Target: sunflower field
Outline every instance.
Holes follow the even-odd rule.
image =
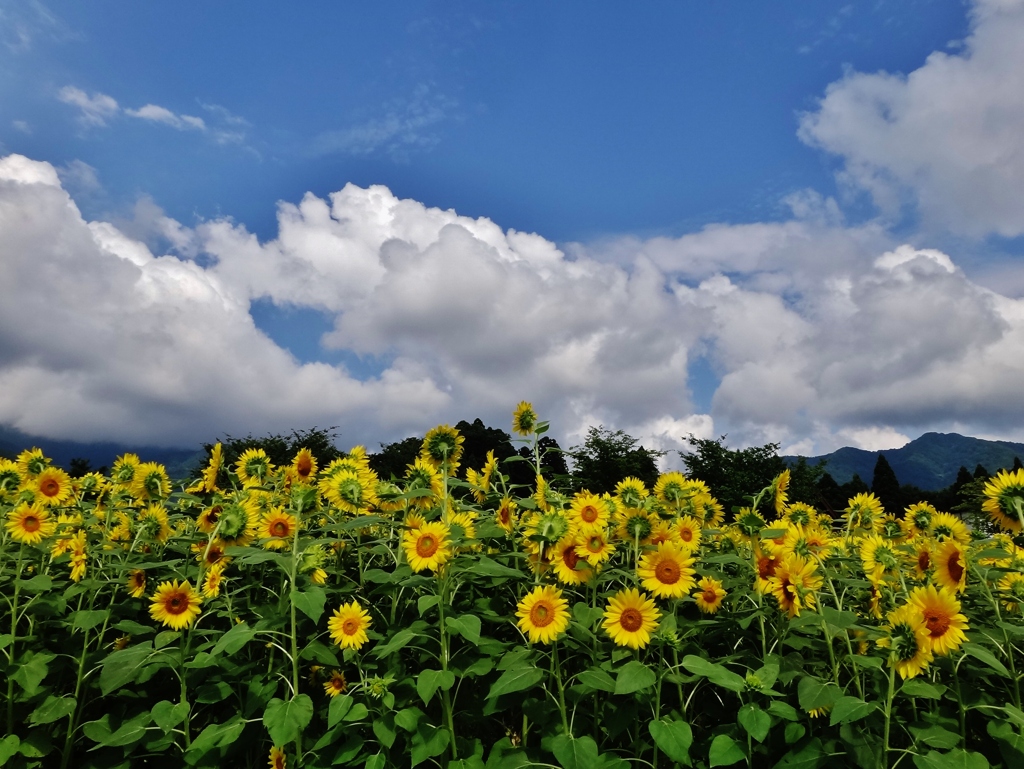
[[[1024,471],[1002,472],[990,480],[979,503],[993,525],[983,532],[925,503],[887,512],[872,494],[858,494],[836,519],[787,497],[788,470],[763,489],[750,489],[749,505],[726,512],[702,482],[671,471],[652,488],[626,477],[612,494],[565,493],[543,475],[539,440],[548,427],[525,401],[513,412],[513,431],[532,449],[535,483],[514,487],[492,454],[484,468],[461,467],[462,435],[446,424],[428,431],[419,456],[401,478],[377,478],[360,446],[322,468],[307,449],[282,467],[254,448],[228,467],[217,443],[200,475],[175,488],[162,466],[125,454],[108,473],[72,478],[35,449],[0,463],[0,665],[4,698],[0,767],[390,767],[628,769],[635,767],[895,767],[980,769],[1024,767],[1024,654]]]

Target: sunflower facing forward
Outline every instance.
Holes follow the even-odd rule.
[[[161,583],[153,596],[150,608],[150,613],[153,619],[175,630],[181,630],[192,625],[200,614],[199,607],[202,599],[193,589],[188,581],[180,582],[174,580]]]
[[[550,586],[538,586],[520,601],[517,607],[518,627],[527,634],[531,643],[551,644],[568,626],[569,620],[568,603],[562,596],[561,590]]]
[[[8,513],[6,527],[14,541],[25,544],[34,545],[53,534],[56,529],[56,523],[45,508],[35,504],[31,505],[23,503]]]
[[[930,651],[937,656],[946,656],[960,646],[967,639],[963,631],[968,628],[967,618],[960,611],[960,603],[951,592],[945,589],[938,590],[932,585],[916,588],[910,593],[909,604],[915,607],[921,614],[924,621]]]
[[[334,611],[333,615],[328,622],[328,626],[332,640],[344,649],[349,648],[357,650],[368,641],[367,630],[372,622],[368,612],[355,600],[347,604],[344,604]]]
[[[795,554],[791,554],[784,557],[776,568],[774,576],[769,580],[771,593],[775,596],[781,609],[791,618],[798,616],[803,608],[811,608],[816,604],[815,591],[821,588],[824,579],[816,572],[816,563],[812,560],[806,560]]]
[[[637,574],[644,588],[658,598],[680,598],[686,595],[695,585],[693,564],[695,559],[673,542],[665,542],[657,546],[656,550],[644,554],[638,565]]]
[[[611,597],[605,611],[602,626],[617,645],[637,649],[645,647],[649,644],[652,632],[657,629],[660,613],[651,599],[635,588],[628,588]]]
[[[450,559],[452,553],[449,529],[443,522],[434,521],[424,524],[416,529],[406,531],[403,537],[403,549],[413,571],[418,572],[428,569],[435,572]]]

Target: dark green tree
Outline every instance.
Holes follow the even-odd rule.
[[[71,477],[81,477],[91,472],[92,468],[91,462],[88,458],[74,457],[70,459],[68,472]]]
[[[822,512],[826,512],[835,517],[846,507],[848,498],[844,495],[842,487],[838,484],[830,473],[824,472],[817,484],[817,490],[821,504],[819,508]]]
[[[880,453],[876,462],[872,479],[871,490],[879,499],[887,512],[896,513],[903,509],[901,493],[899,480],[884,455]]]
[[[244,438],[237,438],[227,435],[221,440],[223,455],[223,467],[232,469],[241,454],[250,449],[263,449],[275,466],[290,465],[298,451],[303,448],[309,449],[316,459],[319,467],[322,468],[335,459],[346,455],[335,444],[337,427],[323,428],[314,427],[307,430],[294,430],[288,435],[274,434],[256,438],[250,434]],[[211,455],[214,443],[203,444],[207,457]]]
[[[381,451],[367,455],[370,466],[378,475],[381,479],[389,480],[393,477],[399,479],[404,477],[407,467],[414,462],[421,449],[423,438],[414,436],[395,442],[386,444],[380,443]]]
[[[986,479],[990,477],[989,473],[985,467],[979,463],[977,464],[973,474],[973,480]]]
[[[699,439],[690,434],[688,441],[695,451],[680,453],[689,477],[704,481],[710,488],[713,494],[728,512],[733,508],[749,504],[748,497],[756,494],[771,483],[773,479],[787,468],[785,461],[778,455],[779,443],[771,443],[739,450],[726,448],[724,435],[717,439]]]
[[[657,460],[667,452],[648,449],[639,444],[639,440],[620,430],[612,431],[602,426],[590,428],[583,444],[573,447],[567,452],[573,462],[572,479],[574,490],[586,489],[595,494],[613,492],[617,484],[626,477],[636,477],[652,489],[659,476]]]
[[[566,452],[562,450],[556,440],[546,435],[538,439],[541,471],[552,487],[558,490],[572,490],[572,480],[566,460]],[[516,454],[528,461],[522,462],[516,461],[501,465],[502,472],[508,475],[511,484],[535,484],[535,474],[533,466],[534,456],[532,446],[522,446]]]

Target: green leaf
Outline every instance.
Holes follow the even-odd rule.
[[[682,660],[682,665],[693,674],[706,678],[714,684],[738,693],[744,690],[746,685],[745,679],[721,665],[695,655],[688,655]]]
[[[448,691],[455,682],[455,676],[451,671],[431,670],[428,669],[420,671],[416,684],[417,692],[426,706],[430,701],[436,692],[438,688]]]
[[[255,637],[256,632],[244,621],[235,625],[220,637],[213,649],[212,654],[216,656],[222,654],[233,655],[239,651],[250,641]]]
[[[445,623],[447,629],[458,634],[475,645],[479,645],[480,641],[481,623],[479,617],[472,615],[465,615],[458,617],[452,617],[446,618]]]
[[[737,720],[746,732],[757,742],[763,742],[768,733],[771,726],[771,716],[754,703],[747,703],[740,708]]]
[[[140,714],[123,724],[114,732],[101,741],[102,745],[109,747],[116,747],[129,745],[139,741],[145,736],[147,727],[151,721],[151,714],[147,711]]]
[[[914,765],[920,769],[989,769],[990,765],[983,755],[979,753],[965,751],[960,748],[946,753],[940,753],[933,750],[926,754],[918,754],[913,757]]]
[[[410,733],[415,731],[420,721],[425,715],[419,708],[411,707],[402,710],[395,714],[395,724]]]
[[[192,743],[185,755],[186,763],[193,764],[211,750],[229,745],[235,742],[244,729],[246,722],[241,717],[236,715],[228,721],[222,724],[209,724]]]
[[[846,629],[858,623],[858,617],[854,612],[848,611],[840,611],[832,607],[824,606],[821,609],[821,615],[827,624],[841,630]]]
[[[790,751],[775,765],[777,769],[816,769],[826,756],[820,739],[814,738],[798,750]],[[795,723],[789,726],[797,726]]]
[[[471,573],[479,576],[505,578],[523,578],[524,574],[521,571],[504,566],[486,556],[481,556],[473,565]]]
[[[393,574],[380,569],[368,569],[363,572],[363,578],[364,582],[370,582],[378,584],[386,584],[393,581]]]
[[[945,690],[946,686],[933,684],[927,682],[919,679],[914,678],[906,680],[900,690],[902,693],[912,697],[919,697],[931,699],[939,699]]]
[[[77,629],[88,630],[101,624],[108,617],[108,612],[101,610],[80,610],[72,613],[72,629]]]
[[[800,714],[794,707],[780,700],[773,700],[769,706],[768,711],[771,714],[788,721],[796,721],[800,720]]]
[[[386,765],[386,757],[382,752],[368,757],[364,765],[364,769],[383,769]]]
[[[113,626],[113,628],[132,636],[139,636],[151,634],[155,632],[154,628],[139,623],[128,619],[120,621]]]
[[[48,663],[56,658],[53,654],[29,652],[25,656],[24,661],[18,666],[11,678],[20,685],[28,696],[34,696],[38,691],[41,683],[49,672]]]
[[[730,736],[723,734],[719,734],[714,739],[710,747],[709,756],[709,767],[732,765],[747,758],[741,747]]]
[[[505,694],[521,691],[531,688],[540,682],[544,676],[544,672],[534,666],[518,667],[507,669],[492,685],[486,699],[493,699]]]
[[[395,716],[391,713],[387,713],[384,717],[374,719],[372,726],[373,731],[379,742],[390,749],[393,745],[397,736],[395,725]]]
[[[660,750],[673,761],[689,766],[689,749],[693,741],[692,731],[688,723],[680,720],[671,720],[664,718],[649,722],[648,731]]]
[[[304,694],[300,694],[287,701],[276,698],[272,699],[268,704],[263,716],[263,721],[275,745],[284,745],[294,741],[309,723],[313,714],[313,704],[311,698]]]
[[[955,747],[959,744],[960,740],[959,734],[948,730],[936,724],[925,729],[910,727],[916,741],[923,743],[933,748],[948,749]]]
[[[417,603],[417,607],[420,617],[423,617],[425,613],[439,602],[439,596],[435,595],[425,595],[418,598]]]
[[[50,694],[43,703],[29,716],[29,720],[34,724],[38,725],[52,723],[75,712],[77,702],[74,697],[57,697]]]
[[[966,653],[985,663],[993,670],[1005,677],[1011,677],[1010,673],[1004,665],[994,655],[990,650],[985,647],[978,644],[968,642],[963,644],[961,648]]]
[[[831,707],[842,694],[841,690],[835,683],[827,682],[812,676],[804,676],[798,686],[798,699],[801,708],[806,712],[816,709]]]
[[[323,614],[326,602],[326,592],[321,588],[313,586],[304,591],[293,590],[291,594],[292,601],[297,609],[310,618],[314,623],[318,623]]]
[[[353,698],[349,695],[343,693],[331,698],[328,714],[328,728],[332,728],[344,719],[345,715],[350,711],[354,703]]]
[[[174,630],[166,630],[157,634],[153,642],[154,649],[160,649],[179,639],[181,636],[181,632]]]
[[[806,729],[804,725],[800,723],[791,723],[793,722],[787,724],[784,733],[784,739],[786,744],[791,745],[797,743],[806,734]]]
[[[0,766],[4,765],[6,762],[18,752],[20,745],[20,740],[17,735],[11,734],[0,740]]]
[[[159,702],[154,705],[150,712],[153,722],[167,735],[171,730],[185,719],[189,711],[189,706],[188,702],[183,702],[175,704],[165,700]]]
[[[598,766],[599,758],[597,743],[589,736],[574,738],[570,735],[560,734],[551,741],[551,749],[563,769],[591,769]]]
[[[620,668],[616,677],[614,694],[629,694],[646,689],[654,685],[657,680],[656,674],[648,667],[638,661],[634,660]]]
[[[447,729],[434,727],[426,724],[420,724],[412,740],[410,760],[410,766],[414,767],[428,759],[441,754],[447,747],[450,739],[450,735]]]
[[[21,590],[32,593],[44,592],[50,590],[53,585],[53,579],[48,575],[40,574],[26,580],[18,580],[18,584]]]
[[[376,647],[372,653],[377,657],[384,657],[397,651],[409,644],[418,634],[407,628],[397,632],[385,645]]]
[[[572,611],[574,619],[581,625],[588,629],[592,628],[595,622],[603,617],[604,611],[600,608],[590,606],[586,603],[581,601],[574,604]]]
[[[834,704],[830,716],[830,726],[856,721],[867,716],[876,709],[877,703],[865,701],[857,697],[851,696],[841,696]]]
[[[312,640],[300,653],[300,659],[312,660],[322,664],[340,667],[335,647],[329,647],[317,640]]]
[[[598,691],[615,692],[615,680],[605,671],[597,667],[593,667],[578,674],[576,678],[582,684]]]

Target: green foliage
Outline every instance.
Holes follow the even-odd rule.
[[[638,440],[621,430],[612,431],[602,426],[589,428],[584,444],[573,447],[567,452],[573,461],[573,484],[575,489],[585,489],[595,494],[614,492],[616,485],[626,477],[637,477],[649,488],[653,488],[659,474],[657,461],[665,452],[644,448]]]
[[[710,488],[712,493],[727,510],[749,504],[746,498],[754,490],[759,490],[769,485],[775,477],[787,469],[786,462],[777,454],[780,444],[774,443],[738,450],[729,449],[725,444],[726,435],[716,439],[699,439],[691,434],[687,440],[694,450],[690,452],[680,452],[689,477],[704,481]]]

